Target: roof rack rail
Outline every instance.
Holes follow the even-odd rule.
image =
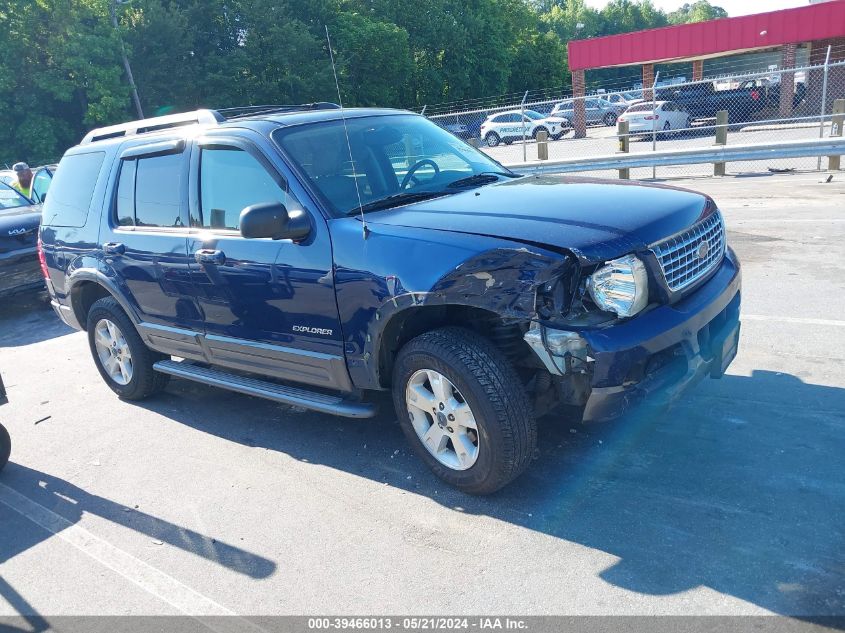
[[[202,109],[196,111],[138,120],[92,130],[85,135],[80,144],[87,144],[102,140],[155,132],[160,130],[194,124],[213,124],[220,123],[226,120],[224,116],[213,110]]]
[[[293,112],[315,110],[329,110],[340,109],[340,105],[330,102],[316,102],[312,103],[291,105],[285,104],[274,104],[234,107],[215,110],[220,114],[226,117],[226,119],[234,119],[267,114],[286,112]]]

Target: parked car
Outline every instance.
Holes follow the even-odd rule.
[[[718,111],[727,111],[729,122],[744,122],[752,120],[753,116],[766,106],[766,99],[763,90],[757,87],[749,86],[732,89],[717,90],[713,82],[703,82],[685,85],[662,88],[655,91],[656,100],[672,101],[685,107],[692,121],[710,118],[715,118]]]
[[[720,377],[736,354],[739,334],[740,271],[716,203],[705,195],[665,186],[517,175],[418,114],[384,109],[333,109],[320,105],[287,107],[252,117],[203,110],[94,130],[63,156],[45,205],[41,237],[52,305],[63,321],[87,333],[92,358],[105,383],[120,397],[131,401],[154,395],[174,376],[332,414],[360,418],[376,415],[374,392],[390,390],[402,430],[418,456],[443,480],[468,493],[492,493],[519,475],[534,460],[538,418],[564,404],[579,410],[584,420],[615,418],[644,400],[655,404],[675,397],[702,376]]]
[[[47,193],[53,178],[57,165],[53,164],[38,167],[33,171],[32,192],[32,200],[37,204],[43,203],[46,198]]]
[[[761,91],[764,96],[766,106],[771,107],[778,107],[780,103],[780,95],[781,81],[773,81],[767,78],[758,78],[744,81],[739,87],[742,89],[757,89]],[[802,82],[795,82],[792,103],[792,109],[796,108],[804,99],[806,95],[806,85]]]
[[[11,451],[11,443],[10,436],[6,428],[0,422],[0,472],[5,467],[9,459]],[[0,375],[0,405],[6,404],[8,402],[2,377]]]
[[[38,229],[41,217],[40,209],[9,185],[0,183],[0,298],[26,291],[44,287],[44,277],[40,268],[37,247]]]
[[[634,92],[626,92],[622,93],[601,94],[601,98],[620,108],[621,108],[619,114],[632,104],[637,101],[641,100],[641,95]]]
[[[0,183],[6,184],[10,184],[15,181],[17,176],[14,171],[10,170],[0,170]]]
[[[480,128],[480,134],[488,146],[495,147],[501,142],[507,145],[524,137],[536,139],[541,130],[547,132],[550,138],[556,140],[571,130],[571,125],[568,119],[556,115],[545,116],[533,110],[524,110],[524,119],[521,110],[517,109],[489,115]]]
[[[615,104],[610,102],[605,99],[596,97],[588,97],[584,100],[586,120],[586,125],[603,125],[610,126],[615,125],[618,117],[626,108],[627,104]],[[574,115],[575,99],[567,99],[555,105],[552,111],[552,116],[564,117],[572,122],[574,119]]]
[[[661,101],[653,102],[647,101],[637,103],[628,108],[619,118],[619,122],[627,121],[629,125],[629,134],[634,135],[651,134],[654,130],[659,134],[665,135],[675,130],[681,130],[689,128],[690,120],[689,114],[682,105],[669,101]]]

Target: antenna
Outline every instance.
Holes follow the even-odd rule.
[[[354,159],[352,155],[352,151],[341,93],[339,87],[338,79],[331,43],[328,26],[325,24],[325,29],[330,57],[336,88],[345,135],[352,171],[362,224],[363,236],[366,241],[369,232],[364,214],[362,201]]]

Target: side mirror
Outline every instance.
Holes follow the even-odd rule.
[[[245,238],[270,238],[275,240],[284,239],[300,240],[307,236],[311,229],[308,218],[304,211],[300,210],[289,212],[281,202],[268,202],[248,206],[241,211],[239,223],[241,235]]]

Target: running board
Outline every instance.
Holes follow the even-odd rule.
[[[187,361],[162,360],[155,363],[152,367],[157,371],[208,385],[217,387],[290,405],[298,406],[318,412],[353,418],[370,418],[376,415],[377,407],[371,403],[350,401],[340,396],[331,395],[242,376],[217,369],[200,366]]]

